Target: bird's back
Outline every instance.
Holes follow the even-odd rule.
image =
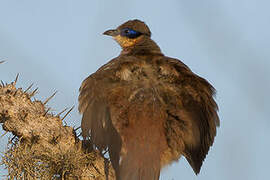
[[[166,57],[161,54],[137,55],[125,55],[123,54],[104,65],[98,71],[87,78],[83,83],[80,89],[79,105],[79,110],[83,113],[82,128],[84,137],[90,136],[95,145],[102,150],[108,147],[113,166],[119,179],[125,180],[142,179],[140,180],[158,179],[160,168],[174,161],[179,159],[181,155],[185,156],[196,173],[198,173],[202,163],[209,149],[213,142],[216,131],[216,125],[218,125],[217,106],[213,99],[214,89],[207,81],[191,72],[188,67],[178,60]]]

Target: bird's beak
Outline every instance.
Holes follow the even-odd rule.
[[[116,29],[111,29],[113,30],[108,30],[103,33],[103,35],[114,36],[116,36],[120,34],[118,30]]]

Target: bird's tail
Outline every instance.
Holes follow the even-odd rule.
[[[129,110],[128,115],[128,124],[123,132],[122,141],[122,148],[119,162],[120,166],[119,168],[117,180],[157,180],[159,179],[161,164],[160,166],[161,153],[165,147],[164,143],[166,142],[163,131],[164,116],[162,116],[159,105],[152,103],[144,103],[142,104],[137,104]]]
[[[137,150],[129,151],[126,156],[124,156],[120,159],[120,163],[119,176],[118,180],[157,180],[159,179],[160,169],[160,155],[157,153],[150,151],[151,147],[139,147],[143,149]]]

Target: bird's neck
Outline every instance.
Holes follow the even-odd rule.
[[[145,37],[139,42],[132,46],[126,47],[122,47],[122,51],[121,54],[130,55],[141,55],[154,54],[158,54],[162,55],[162,53],[159,47],[153,40],[148,37]]]

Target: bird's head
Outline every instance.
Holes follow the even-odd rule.
[[[118,28],[105,31],[103,34],[106,35],[112,36],[119,44],[123,49],[129,48],[142,43],[147,39],[150,39],[151,35],[150,29],[148,27],[145,23],[139,20],[135,19],[136,20],[130,20],[119,26]]]

